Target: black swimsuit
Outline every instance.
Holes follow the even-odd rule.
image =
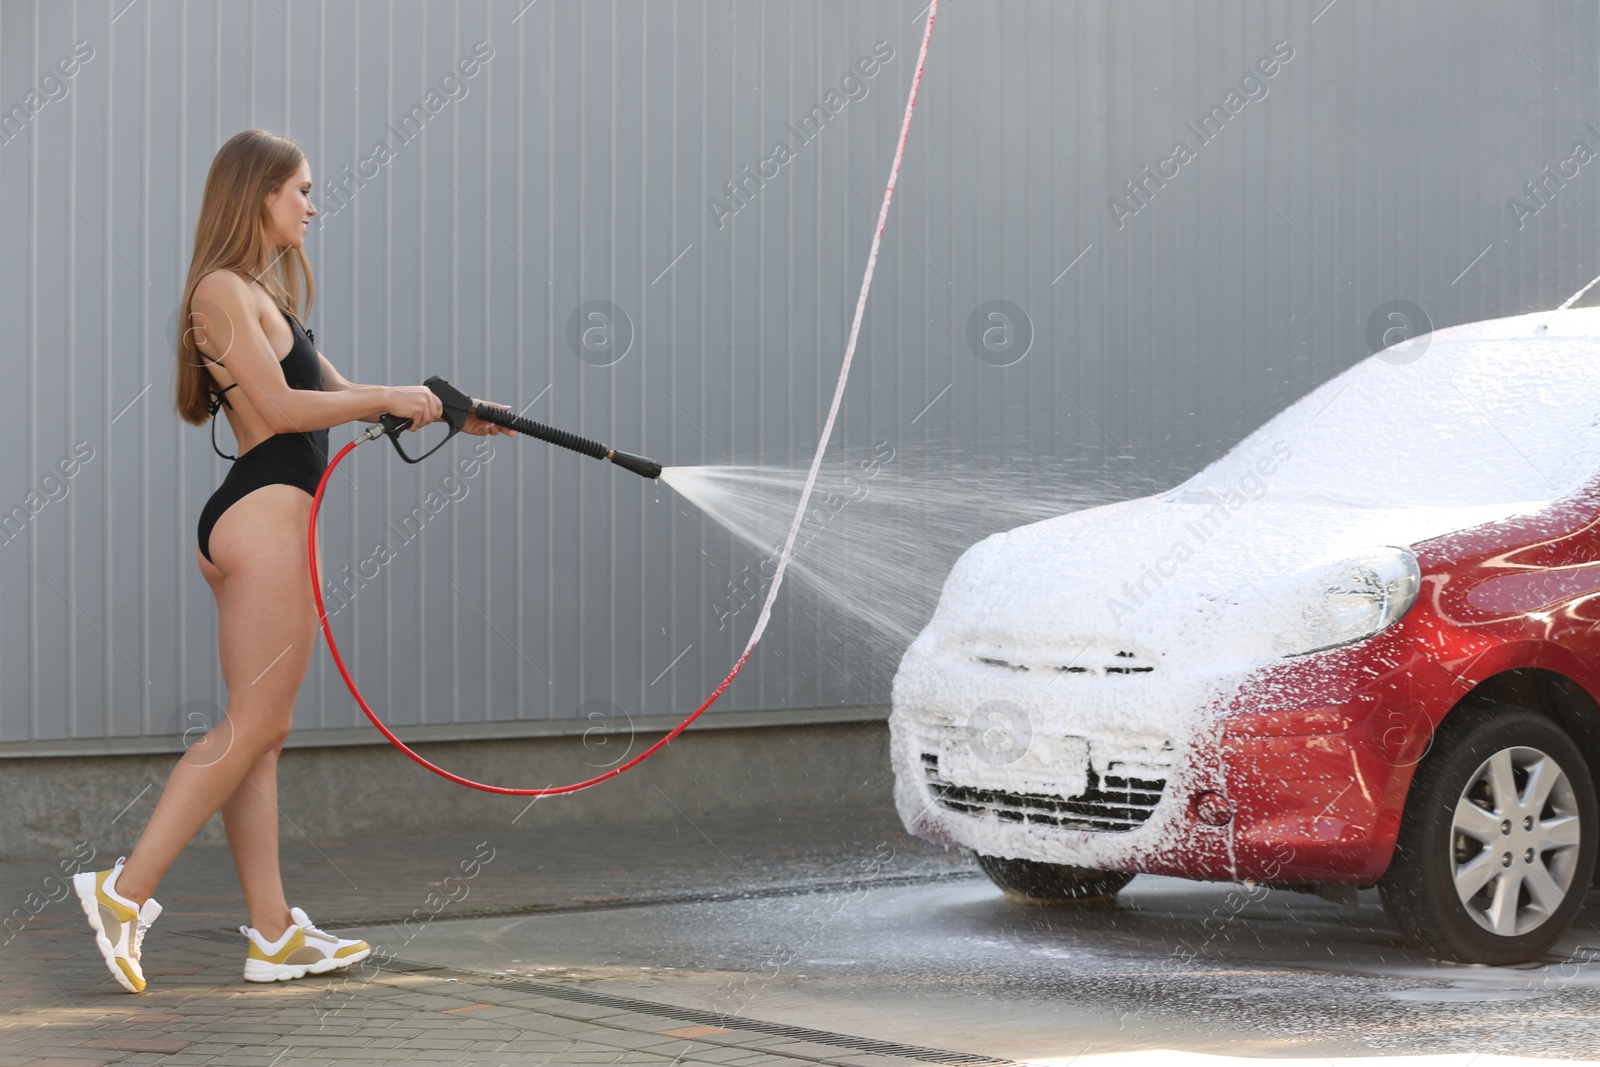
[[[329,430],[321,429],[315,431],[279,433],[267,438],[237,458],[221,485],[208,500],[201,511],[198,528],[199,551],[210,561],[209,537],[217,521],[228,508],[254,490],[273,484],[296,485],[308,494],[314,494],[327,464]],[[285,311],[294,339],[289,352],[279,363],[287,383],[293,389],[323,390],[323,383],[320,361],[309,332],[292,315]],[[222,394],[235,387],[236,383],[216,391],[211,406],[213,419],[221,405],[231,406]]]

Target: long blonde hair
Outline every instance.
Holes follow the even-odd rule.
[[[266,245],[265,230],[267,219],[266,198],[294,176],[307,156],[297,143],[288,137],[253,128],[234,135],[218,151],[209,169],[196,228],[194,249],[178,320],[176,396],[176,410],[186,422],[202,426],[210,415],[208,402],[212,380],[204,369],[194,340],[189,307],[197,282],[216,269],[228,269],[256,276],[267,266],[262,282],[277,288],[273,298],[298,318],[306,319],[314,294],[314,282],[304,249],[283,248],[267,262],[273,250]]]

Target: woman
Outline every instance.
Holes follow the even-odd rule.
[[[313,494],[328,461],[328,429],[354,419],[373,423],[383,412],[410,419],[414,431],[442,417],[442,404],[428,388],[357,385],[346,380],[316,348],[297,316],[310,306],[315,287],[302,246],[314,209],[309,162],[294,140],[251,129],[222,145],[211,166],[201,206],[184,302],[190,325],[178,340],[177,409],[186,422],[200,424],[226,406],[240,456],[199,517],[197,562],[218,603],[218,646],[229,703],[224,719],[180,759],[132,855],[109,870],[77,874],[74,886],[112,976],[131,993],[146,987],[139,959],[144,933],[162,910],[152,896],[160,879],[187,843],[220,807],[250,917],[245,979],[271,982],[342,969],[368,956],[367,943],[336,938],[317,929],[302,909],[289,907],[280,877],[276,773],[278,756],[290,729],[294,700],[314,648],[318,621],[304,553]],[[501,428],[473,417],[464,431],[480,435],[502,432]]]

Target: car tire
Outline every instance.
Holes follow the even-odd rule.
[[[1506,705],[1475,705],[1456,710],[1441,724],[1431,749],[1419,765],[1404,809],[1394,857],[1378,888],[1386,910],[1411,946],[1435,958],[1462,963],[1504,965],[1529,961],[1545,953],[1566,930],[1583,903],[1594,869],[1597,834],[1597,806],[1593,779],[1575,743],[1554,721],[1525,708]]]
[[[1023,859],[1002,858],[978,854],[976,858],[980,866],[992,881],[1003,890],[1040,902],[1083,902],[1110,899],[1134,879],[1134,873],[1108,871]]]

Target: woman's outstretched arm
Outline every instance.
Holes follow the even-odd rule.
[[[322,370],[323,390],[330,392],[338,392],[355,389],[367,389],[372,387],[357,384],[345,379],[328,359],[318,350],[318,356]],[[376,422],[379,416],[375,414],[359,416],[359,421],[368,422]]]
[[[191,303],[191,325],[239,388],[240,392],[271,433],[309,432],[359,420],[372,421],[384,412],[412,420],[413,429],[426,425],[442,415],[442,403],[423,386],[395,387],[358,385],[323,391],[290,388],[259,322],[247,282],[230,270],[216,270],[205,276],[196,286]]]

